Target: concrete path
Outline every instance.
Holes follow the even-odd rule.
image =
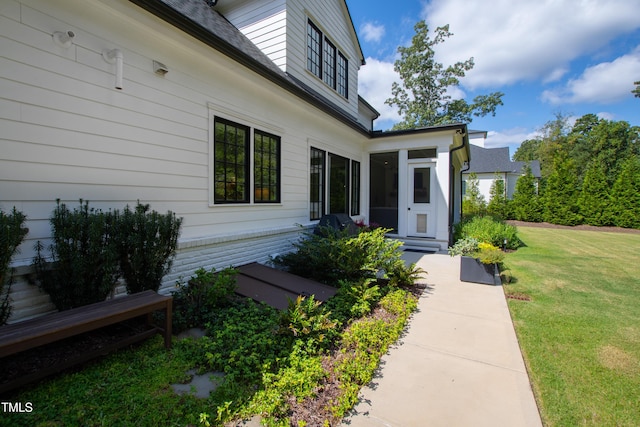
[[[427,272],[426,281],[429,286],[421,298],[418,310],[410,321],[409,327],[399,346],[393,348],[383,357],[379,374],[370,386],[362,389],[360,402],[354,409],[354,413],[343,420],[343,426],[358,427],[373,427],[380,426],[403,427],[443,426],[450,427],[482,426],[499,427],[525,427],[542,425],[507,306],[502,287],[459,282],[459,258],[452,258],[446,254],[426,254],[406,252],[403,257],[409,262],[415,262]]]

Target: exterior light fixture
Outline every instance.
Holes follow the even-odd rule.
[[[59,31],[55,31],[52,35],[54,42],[61,47],[65,48],[69,48],[71,46],[72,42],[75,37],[75,33],[69,30],[65,32]]]

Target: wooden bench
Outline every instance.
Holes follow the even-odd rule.
[[[165,314],[164,330],[155,327],[108,346],[92,352],[85,352],[64,363],[4,384],[0,384],[0,393],[18,387],[69,367],[149,337],[158,332],[163,332],[165,348],[170,348],[172,332],[172,297],[160,295],[151,290],[146,291],[47,315],[21,322],[0,327],[0,358],[81,334],[141,316],[147,316],[147,324],[151,326],[151,314],[161,309]]]

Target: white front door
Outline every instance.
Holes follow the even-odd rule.
[[[408,180],[408,236],[421,237],[435,237],[436,230],[435,199],[433,190],[435,182],[435,163],[431,162],[427,163],[412,163],[408,165],[408,171],[409,175]]]

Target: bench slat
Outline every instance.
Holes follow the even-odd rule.
[[[166,315],[165,338],[165,346],[170,347],[171,331],[171,319],[172,297],[160,295],[150,290],[93,304],[44,316],[18,323],[0,327],[0,358],[5,356],[103,327],[159,310],[164,310]]]

